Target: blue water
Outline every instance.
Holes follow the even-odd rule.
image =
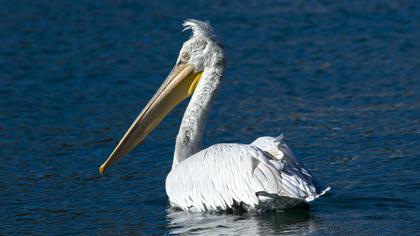
[[[189,234],[292,235],[383,234],[413,235],[419,232],[420,105],[420,3],[413,1],[234,1],[50,1],[1,1],[0,9],[0,234],[11,235],[29,233],[39,234],[134,235]],[[225,79],[209,116],[205,143],[210,144],[221,142],[236,142],[249,143],[259,136],[285,134],[289,145],[312,172],[324,183],[332,187],[332,192],[314,202],[310,210],[294,210],[277,213],[231,215],[225,214],[196,214],[174,211],[169,208],[164,188],[165,177],[170,169],[175,138],[186,103],[176,108],[144,143],[111,169],[108,176],[100,176],[97,168],[108,156],[131,123],[173,66],[181,45],[189,36],[189,32],[181,32],[181,23],[186,17],[209,20],[224,43],[228,64]]]

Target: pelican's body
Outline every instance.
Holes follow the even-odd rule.
[[[308,172],[296,158],[281,137],[276,138],[270,137],[265,137],[257,139],[265,142],[262,147],[256,143],[248,144],[217,144],[209,147],[193,155],[172,169],[166,179],[166,191],[172,206],[188,211],[201,211],[234,210],[238,208],[250,210],[284,209],[299,206],[315,199],[324,192]],[[268,149],[263,148],[273,146]]]
[[[166,179],[166,191],[172,206],[188,211],[209,211],[228,210],[240,208],[247,210],[281,209],[299,206],[313,200],[328,190],[321,187],[313,178],[284,142],[283,135],[276,137],[262,137],[249,144],[217,144],[203,149],[201,143],[206,120],[209,108],[223,76],[224,68],[224,59],[223,50],[213,34],[209,24],[200,21],[190,20],[183,25],[188,29],[193,29],[193,36],[183,45],[175,67],[162,86],[143,110],[105,163],[100,168],[101,174],[109,166],[117,161],[143,140],[157,125],[169,111],[181,101],[193,95],[184,115],[176,141],[175,150],[172,168]]]

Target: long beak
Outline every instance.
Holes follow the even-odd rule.
[[[178,64],[173,69],[159,89],[145,107],[130,127],[106,161],[99,167],[99,172],[104,175],[105,170],[113,164],[117,162],[147,137],[153,130],[174,107],[187,98],[192,95],[201,77],[202,72],[196,72],[194,66],[185,64]]]

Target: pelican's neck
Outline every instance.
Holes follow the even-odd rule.
[[[221,66],[212,66],[204,69],[201,79],[185,111],[179,131],[177,136],[174,156],[172,170],[176,165],[202,149],[202,139],[208,112],[220,82],[223,75],[223,62]]]

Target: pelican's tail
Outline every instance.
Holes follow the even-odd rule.
[[[272,160],[269,160],[273,168],[277,170],[282,181],[282,191],[277,195],[281,196],[285,196],[300,199],[309,202],[314,200],[329,191],[332,188],[322,186],[307,170],[303,164],[294,154],[285,142],[284,134],[281,134],[276,137],[260,137],[250,145],[258,148],[266,153],[270,156],[272,156]]]
[[[324,188],[319,194],[311,195],[305,198],[305,201],[310,202],[318,198],[326,193],[331,190],[331,187],[326,187],[328,188]]]

